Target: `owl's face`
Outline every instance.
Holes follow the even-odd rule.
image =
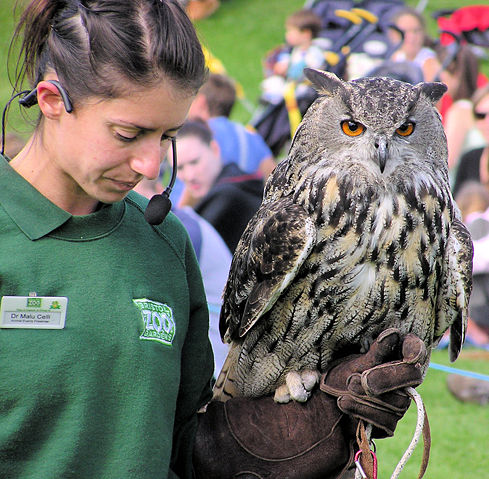
[[[365,78],[346,83],[330,73],[309,70],[308,76],[321,95],[310,108],[303,121],[307,126],[302,134],[299,129],[293,148],[305,147],[305,142],[316,145],[318,155],[327,161],[339,163],[344,170],[350,165],[356,168],[361,168],[373,175],[386,178],[393,175],[399,175],[422,171],[441,170],[445,176],[447,165],[447,153],[446,140],[440,118],[434,104],[445,91],[444,85],[438,83],[413,85],[387,78]]]

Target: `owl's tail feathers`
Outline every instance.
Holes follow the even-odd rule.
[[[224,362],[213,389],[213,400],[224,402],[234,397],[240,396],[239,392],[236,386],[234,377],[235,371],[235,367],[237,363],[240,351],[240,347],[235,344],[231,344],[228,354]]]

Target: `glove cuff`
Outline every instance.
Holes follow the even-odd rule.
[[[194,465],[196,472],[196,477],[222,479],[251,477],[273,479],[286,477],[292,479],[308,478],[339,477],[353,460],[355,436],[352,432],[351,420],[338,409],[335,399],[317,391],[305,404],[293,402],[286,404],[276,404],[271,397],[256,399],[235,398],[224,403],[212,402],[208,405],[206,413],[200,415],[198,431],[194,451]]]

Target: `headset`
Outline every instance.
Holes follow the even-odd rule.
[[[172,173],[169,185],[161,194],[154,195],[150,200],[146,208],[144,215],[147,222],[151,225],[157,225],[161,224],[168,214],[171,209],[172,205],[170,198],[170,194],[174,186],[176,180],[177,166],[177,157],[176,138],[171,137],[172,147]],[[1,154],[4,155],[5,141],[5,120],[8,109],[12,101],[17,97],[21,96],[18,103],[25,108],[29,108],[33,106],[37,103],[37,87],[30,91],[25,90],[14,95],[7,103],[3,111],[2,120],[2,139]],[[54,80],[46,80],[57,88],[63,101],[65,109],[67,113],[72,113],[73,109],[72,103],[66,91],[58,81]]]

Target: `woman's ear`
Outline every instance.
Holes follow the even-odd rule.
[[[37,86],[37,98],[40,110],[41,110],[44,116],[50,119],[57,119],[61,114],[66,112],[65,106],[61,95],[56,85],[48,81],[40,81]]]
[[[217,141],[218,140],[213,139],[210,144],[210,148],[213,153],[217,158],[221,159],[221,152],[220,147]]]
[[[189,111],[188,118],[192,120],[196,119],[200,119],[204,121],[208,121],[210,117],[209,109],[208,105],[207,100],[204,94],[198,93],[194,99],[192,103]]]

